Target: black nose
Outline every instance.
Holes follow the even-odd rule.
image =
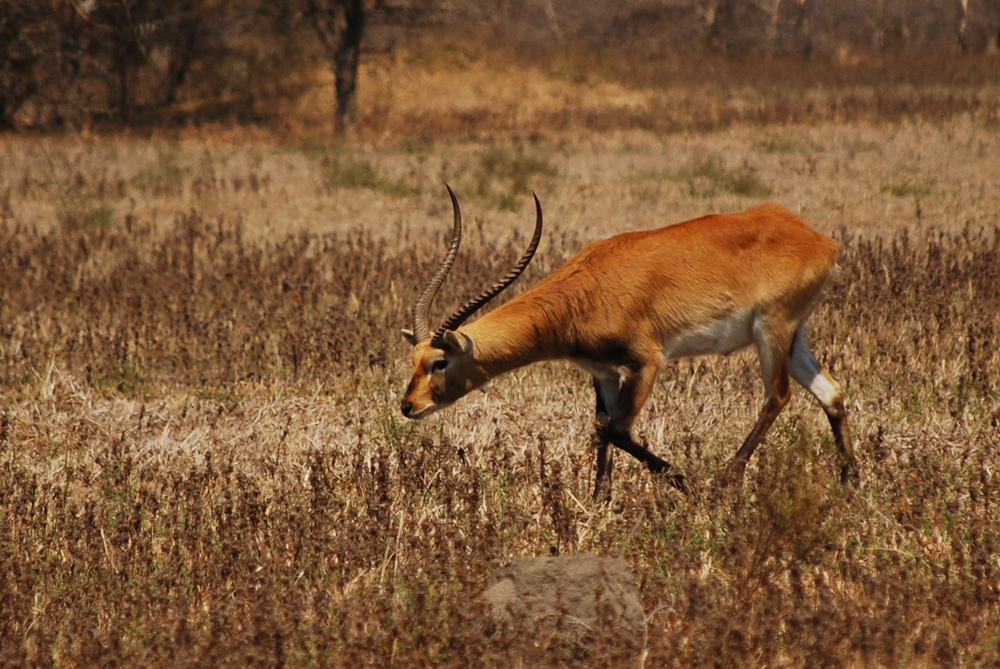
[[[410,402],[403,402],[401,406],[401,411],[405,417],[410,417],[413,410],[413,404]]]

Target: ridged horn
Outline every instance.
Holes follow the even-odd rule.
[[[447,190],[452,202],[454,214],[454,224],[452,238],[449,244],[448,250],[437,271],[426,285],[414,308],[413,314],[414,322],[414,338],[419,342],[427,340],[430,336],[429,323],[429,309],[440,287],[449,273],[457,254],[461,240],[462,228],[461,213],[457,198],[450,186],[446,184]]]
[[[467,302],[444,321],[434,334],[431,340],[432,347],[443,348],[445,331],[456,329],[477,311],[508,287],[519,277],[530,262],[539,244],[541,238],[543,218],[540,202],[535,194],[534,199],[536,207],[536,222],[533,236],[527,248],[521,257],[502,279],[491,287]]]

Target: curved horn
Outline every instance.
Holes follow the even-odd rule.
[[[434,334],[431,341],[432,345],[438,348],[442,347],[444,333],[449,330],[453,330],[461,325],[472,315],[509,286],[519,277],[531,260],[539,244],[542,231],[542,209],[538,199],[535,194],[536,216],[536,222],[533,236],[527,248],[518,261],[502,279],[491,287],[467,302],[444,321]]]
[[[454,213],[454,224],[452,238],[449,244],[448,250],[437,271],[426,285],[414,308],[413,314],[414,320],[414,337],[419,342],[428,339],[430,335],[428,314],[429,308],[439,289],[449,272],[457,254],[461,239],[462,228],[461,213],[457,198],[450,186],[445,184],[452,202]]]

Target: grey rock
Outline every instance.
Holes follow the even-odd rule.
[[[507,650],[507,656],[528,663],[586,664],[599,652],[602,664],[612,660],[623,662],[634,661],[646,644],[645,616],[631,571],[624,559],[599,557],[591,553],[557,557],[518,558],[492,575],[482,596],[489,618],[486,632]]]

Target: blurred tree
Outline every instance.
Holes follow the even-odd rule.
[[[75,5],[65,0],[51,0],[47,2],[32,0],[0,0],[0,127],[11,128],[19,125],[19,115],[32,119],[28,124],[50,116],[62,122],[71,112],[65,102],[70,98],[81,74],[81,57],[88,39],[81,28],[83,20]],[[74,100],[79,107],[82,100]]]
[[[127,122],[131,120],[135,101],[132,85],[139,69],[149,58],[151,40],[162,17],[156,10],[159,3],[137,2],[133,0],[91,0],[80,7],[87,16],[90,30],[99,38],[99,45],[93,55],[98,57],[102,50],[109,56],[107,60],[95,59],[105,76],[109,88],[117,94],[108,97],[117,98],[116,111],[120,120]]]
[[[301,9],[290,10],[296,1],[235,0],[0,0],[0,128],[60,123],[78,126],[100,116],[123,122],[151,122],[182,117],[237,113],[242,117],[253,117],[256,95],[280,96],[285,75],[299,67],[301,33],[308,28],[301,20]]]
[[[996,0],[957,0],[960,6],[960,18],[958,24],[958,44],[961,51],[965,52],[986,51],[995,53],[1000,51],[1000,3]]]
[[[786,51],[808,60],[813,54],[813,42],[811,32],[811,14],[815,2],[808,0],[784,0],[779,6],[779,12],[783,14],[782,18],[784,22],[785,29],[780,31],[779,40],[784,42]]]
[[[209,78],[229,47],[222,42],[239,14],[254,7],[234,6],[221,0],[89,0],[77,6],[86,23],[85,32],[93,36],[88,49],[92,67],[105,84],[112,115],[125,122],[131,121],[136,111],[161,110],[175,103],[192,67],[198,65]]]
[[[468,0],[460,4],[443,0],[0,0],[0,129],[59,124],[78,126],[100,117],[130,123],[224,116],[250,120],[281,112],[282,105],[310,85],[316,57],[332,63],[335,80],[335,126],[342,131],[358,122],[357,86],[359,62],[366,52],[390,48],[399,36],[436,39],[446,34],[474,40],[505,25],[500,41],[550,49],[555,34],[557,48],[578,44],[656,52],[705,49],[737,57],[742,53],[773,52],[820,58],[847,50],[870,53],[948,48],[971,53],[1000,49],[1000,0],[621,0],[617,3],[580,3],[576,0]]]
[[[39,31],[41,20],[35,3],[22,0],[10,0],[6,2],[0,2],[0,130],[14,127],[15,117],[24,104],[37,90],[37,81],[31,74],[39,57],[40,49],[35,32]]]
[[[306,12],[324,49],[333,62],[335,81],[335,97],[336,107],[334,116],[335,126],[338,132],[354,127],[357,122],[357,75],[362,42],[367,16],[371,9],[363,0],[305,0]]]
[[[303,0],[303,14],[318,37],[323,50],[332,62],[335,81],[335,99],[334,122],[338,133],[351,129],[357,125],[357,82],[359,65],[363,44],[363,39],[367,39],[369,25],[375,23],[382,27],[393,25],[409,30],[419,28],[423,22],[440,10],[441,0]]]
[[[956,40],[959,51],[963,53],[969,51],[968,36],[968,10],[969,0],[957,0],[957,13]]]
[[[696,5],[697,9],[704,19],[706,26],[706,45],[711,51],[726,52],[729,47],[729,37],[732,31],[731,26],[733,22],[734,6],[734,0],[700,0]]]

